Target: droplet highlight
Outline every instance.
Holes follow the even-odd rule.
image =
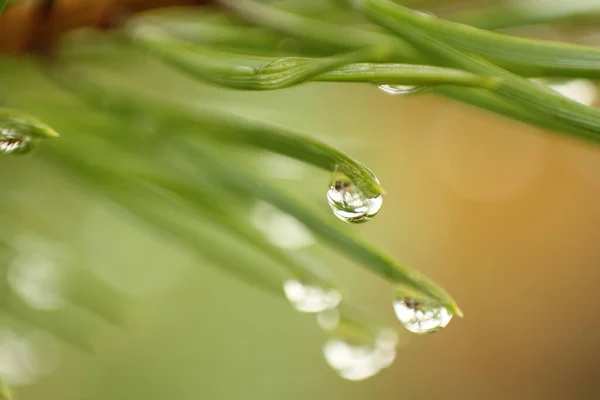
[[[408,297],[400,296],[394,303],[394,309],[397,316],[403,326],[411,332],[418,334],[424,334],[436,332],[448,325],[453,315],[448,309],[432,301],[423,301]]]
[[[396,85],[382,84],[377,87],[384,92],[391,95],[405,95],[414,94],[425,91],[426,88],[414,85]]]
[[[323,354],[328,364],[343,378],[354,381],[364,380],[375,375],[383,369],[390,366],[393,362],[396,356],[397,334],[391,330],[383,330],[374,336],[363,342],[358,342],[340,338],[334,338],[327,341],[323,347]]]
[[[324,287],[310,283],[304,283],[298,280],[291,279],[284,282],[284,292],[287,298],[296,310],[309,313],[318,313],[328,309],[335,308],[340,302],[342,298],[341,294],[337,289]]]
[[[371,198],[366,196],[355,184],[342,174],[335,172],[328,189],[327,196],[328,203],[336,217],[343,221],[351,223],[361,223],[366,222],[373,218],[381,209],[383,202],[383,195]],[[373,178],[379,183],[376,177]]]

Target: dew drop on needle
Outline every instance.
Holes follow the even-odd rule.
[[[383,194],[376,197],[367,197],[355,184],[342,174],[335,172],[329,186],[327,194],[328,203],[336,217],[343,221],[351,223],[363,223],[373,218],[381,209],[383,202]],[[377,182],[379,181],[374,177]]]
[[[426,300],[418,300],[413,298],[400,295],[394,302],[394,309],[397,316],[403,326],[412,333],[423,334],[435,332],[445,327],[452,319],[453,315],[448,309],[432,301]]]

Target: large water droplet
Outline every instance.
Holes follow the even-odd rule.
[[[414,85],[395,85],[383,84],[378,86],[378,88],[388,94],[393,95],[406,95],[418,93],[426,90],[426,88]]]
[[[348,340],[336,338],[327,341],[323,348],[323,353],[328,364],[343,378],[356,381],[365,379],[375,375],[382,369],[390,366],[395,359],[396,353],[397,335],[391,330],[382,330],[374,337],[370,337],[367,341],[361,342],[355,342]]]
[[[334,288],[326,288],[310,283],[304,283],[298,280],[291,279],[284,282],[284,292],[287,298],[298,311],[313,313],[317,313],[337,306],[343,297],[340,292]]]
[[[335,172],[327,193],[327,200],[335,216],[344,221],[352,223],[362,223],[371,219],[378,213],[382,206],[383,200],[383,195],[372,198],[367,197],[355,184],[342,174]],[[377,182],[379,181],[374,177]]]
[[[420,334],[431,333],[439,330],[445,327],[450,321],[453,315],[444,307],[432,301],[422,301],[407,297],[402,296],[397,298],[394,304],[395,313],[402,324],[406,329],[414,333]]]

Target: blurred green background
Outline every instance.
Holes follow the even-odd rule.
[[[236,113],[275,122],[315,136],[355,156],[375,171],[388,192],[381,213],[370,224],[350,227],[434,279],[454,296],[466,315],[437,334],[424,336],[403,335],[395,364],[362,383],[343,381],[326,365],[321,348],[326,336],[315,324],[314,316],[297,313],[289,304],[231,277],[135,219],[125,211],[62,174],[42,158],[44,148],[30,157],[0,157],[0,221],[5,227],[3,233],[18,252],[5,252],[4,270],[10,283],[29,305],[52,317],[61,309],[78,318],[71,323],[92,339],[93,354],[86,353],[24,322],[6,315],[0,321],[0,372],[19,399],[91,400],[96,399],[459,399],[599,399],[600,316],[594,308],[600,278],[598,236],[600,232],[600,151],[590,146],[513,122],[432,94],[410,97],[388,96],[371,85],[313,84],[268,93],[240,92],[199,84],[138,56],[108,49],[101,59],[84,59],[98,71],[108,71],[135,90],[193,104],[209,104]],[[80,120],[101,124],[105,117],[61,92],[23,61],[1,60],[0,95],[6,104],[17,106],[49,122],[62,136],[53,146],[86,129]],[[375,312],[401,332],[392,310],[393,293],[390,285],[306,237],[299,252],[327,264],[350,290],[351,301]],[[117,305],[127,327],[112,327],[85,310],[62,301],[59,275],[63,269],[84,269],[126,301]],[[329,177],[325,173],[267,153],[247,161],[272,182],[328,211],[325,195]],[[288,237],[292,228],[283,223],[270,228],[277,236]]]

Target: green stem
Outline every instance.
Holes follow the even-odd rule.
[[[600,77],[600,49],[596,47],[582,46],[550,41],[522,38],[483,30],[468,26],[439,19],[433,16],[415,12],[407,8],[400,6],[389,0],[359,0],[354,3],[358,8],[374,15],[378,14],[380,18],[386,17],[393,20],[409,22],[423,29],[427,35],[447,43],[464,51],[479,55],[520,75],[583,77],[596,78]]]
[[[156,28],[141,27],[132,29],[133,43],[139,46],[173,66],[195,77],[223,86],[247,90],[271,90],[284,88],[310,81],[383,83],[387,84],[436,86],[441,85],[474,86],[492,86],[496,80],[454,69],[404,64],[376,64],[356,61],[367,61],[376,57],[386,57],[386,49],[369,48],[345,54],[324,58],[311,58],[289,57],[285,58],[259,57],[223,52],[194,45],[171,38]]]
[[[600,15],[600,3],[595,0],[546,0],[542,1],[510,2],[485,8],[484,10],[465,11],[448,16],[449,20],[483,29],[492,30],[520,27],[536,24],[557,23],[583,19],[591,19],[592,21]]]
[[[472,27],[420,15],[421,19],[426,20],[426,33],[447,42],[458,48],[481,56],[515,73],[525,76],[554,76],[600,78],[600,50],[596,47],[567,44],[558,42],[521,38],[477,29]],[[390,44],[394,49],[394,56],[389,60],[413,63],[422,63],[426,60],[423,55],[403,40],[394,39],[385,34],[355,27],[341,26],[300,16],[249,0],[219,0],[220,3],[235,11],[241,17],[258,24],[290,35],[333,47],[337,50],[349,50],[379,43]],[[357,4],[377,6],[377,2],[371,3],[359,0]]]
[[[529,108],[534,109],[546,115],[552,126],[561,127],[566,130],[570,124],[574,129],[572,133],[578,136],[595,141],[600,141],[600,111],[569,99],[548,88],[522,78],[485,61],[462,52],[428,35],[432,20],[437,21],[434,17],[421,15],[387,0],[363,0],[355,3],[363,14],[380,25],[399,35],[424,51],[451,64],[478,74],[501,76],[495,91],[507,98],[518,102]]]
[[[243,118],[213,110],[204,110],[187,108],[183,106],[148,100],[146,97],[132,95],[113,87],[108,88],[96,82],[81,79],[65,72],[57,71],[51,76],[63,87],[73,92],[94,107],[118,114],[129,119],[146,118],[151,115],[157,123],[169,131],[179,131],[184,133],[204,136],[234,144],[253,146],[278,153],[321,168],[333,172],[337,170],[349,177],[368,197],[376,197],[383,193],[383,189],[374,177],[369,169],[345,154],[322,142],[278,126]]]

